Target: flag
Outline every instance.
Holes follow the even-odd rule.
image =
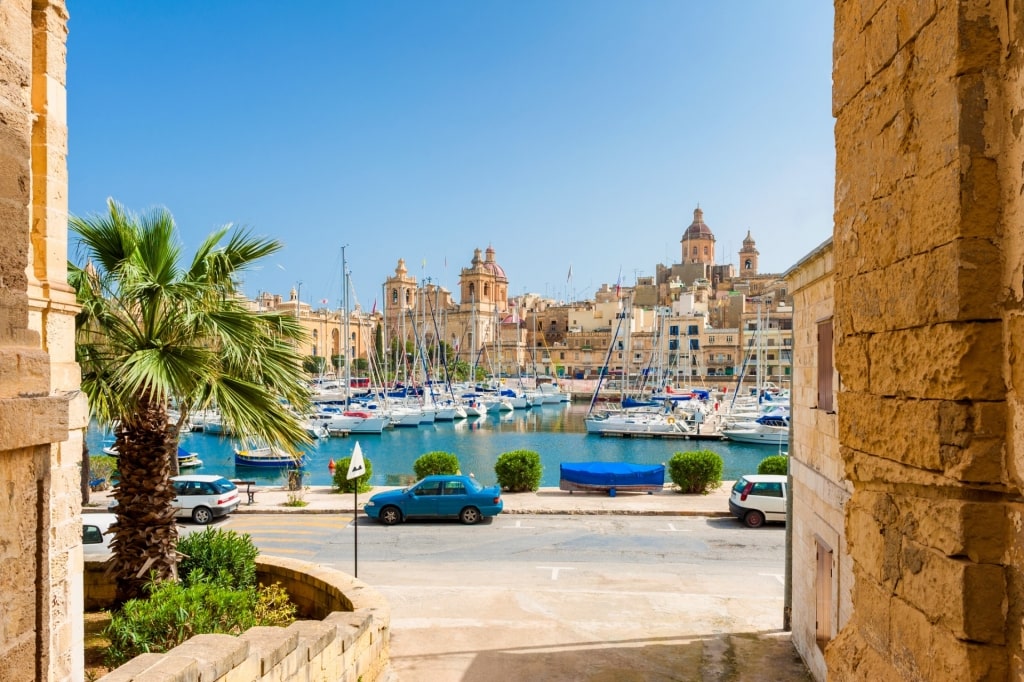
[[[374,301],[372,306],[371,315],[372,315],[376,313],[377,306],[377,302],[376,297]]]
[[[326,299],[321,299],[321,303],[326,305],[327,304],[329,303],[329,300],[325,298]]]
[[[620,269],[615,289],[616,297],[619,298],[621,297],[621,269]]]
[[[567,281],[568,282],[570,282],[572,277],[572,268],[571,263],[568,270]]]
[[[365,473],[365,466],[359,442],[357,441],[354,448],[346,478],[346,480],[350,480],[361,477]]]

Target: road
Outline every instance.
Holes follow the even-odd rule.
[[[358,577],[383,593],[392,605],[392,663],[401,680],[492,680],[496,674],[507,680],[634,680],[806,679],[806,669],[794,657],[788,638],[781,642],[784,552],[784,526],[751,530],[728,518],[644,516],[507,515],[468,528],[456,522],[411,522],[388,528],[362,517],[356,531],[349,515],[234,515],[217,526],[251,534],[260,551],[325,564],[349,573],[355,572],[352,541],[358,532]],[[743,659],[777,657],[762,678],[736,672]]]

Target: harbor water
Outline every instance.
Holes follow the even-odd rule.
[[[434,451],[450,452],[457,456],[463,473],[472,473],[482,484],[496,483],[494,465],[500,454],[514,450],[530,450],[539,453],[543,469],[541,487],[558,487],[560,463],[589,461],[666,464],[674,453],[706,449],[718,453],[724,461],[723,480],[734,480],[744,473],[755,473],[760,460],[778,453],[776,448],[735,442],[637,437],[609,437],[586,433],[584,423],[588,405],[563,403],[542,405],[530,409],[411,428],[386,429],[382,434],[359,434],[321,439],[308,449],[304,480],[307,485],[326,486],[333,482],[329,462],[351,456],[356,442],[372,466],[372,484],[376,486],[397,485],[400,477],[413,475],[413,462],[423,454]],[[197,453],[204,466],[183,473],[215,474],[270,485],[285,484],[288,471],[235,465],[233,452],[238,443],[234,438],[197,432],[182,435],[180,444],[187,451]],[[92,427],[86,436],[90,454],[101,454],[104,443],[112,440],[112,436]]]

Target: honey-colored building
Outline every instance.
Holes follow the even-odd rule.
[[[82,459],[87,412],[74,352],[75,295],[67,283],[67,137],[65,70],[68,14],[63,0],[4,0],[0,5],[0,229],[0,492],[0,581],[4,594],[0,617],[0,680],[82,680],[84,676],[83,645],[83,557],[81,545]]]
[[[790,268],[786,276],[792,287],[794,381],[791,394],[790,470],[792,507],[789,528],[792,642],[817,680],[827,679],[825,648],[848,622],[852,613],[853,566],[847,543],[845,513],[852,491],[852,485],[845,473],[838,434],[837,396],[841,388],[834,361],[834,247],[830,239]]]

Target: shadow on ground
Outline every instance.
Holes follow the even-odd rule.
[[[789,632],[761,632],[757,633],[733,633],[684,638],[661,638],[583,643],[556,647],[523,647],[505,650],[445,653],[446,657],[473,657],[465,673],[458,678],[462,682],[493,682],[496,678],[504,682],[565,681],[606,682],[769,682],[788,681],[809,682],[813,679],[791,643]],[[399,663],[405,677],[415,680],[416,660],[405,659]],[[428,657],[418,657],[426,664]]]

